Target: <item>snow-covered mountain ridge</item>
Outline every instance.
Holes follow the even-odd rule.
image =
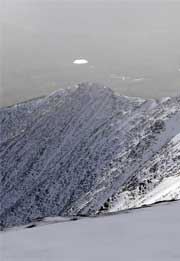
[[[178,199],[180,195],[180,97],[169,98],[158,100],[148,100],[119,96],[113,93],[111,89],[102,87],[95,84],[81,84],[75,88],[64,90],[60,90],[46,97],[9,107],[0,109],[0,134],[1,138],[0,149],[1,168],[0,193],[1,203],[0,214],[1,226],[7,226],[25,224],[39,217],[60,215],[64,216],[86,214],[86,215],[98,213],[102,211],[114,211],[143,205],[161,200]]]

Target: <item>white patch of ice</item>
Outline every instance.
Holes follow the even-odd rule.
[[[144,81],[144,80],[143,76],[142,78],[135,78],[134,77],[133,82],[140,82]]]
[[[130,77],[128,76],[115,74],[111,74],[110,77],[110,78],[115,79],[119,79],[123,81],[130,80]]]
[[[87,64],[89,62],[85,59],[77,59],[73,61],[73,64],[82,65],[83,64]]]

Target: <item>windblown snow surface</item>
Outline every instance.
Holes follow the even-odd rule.
[[[44,223],[40,222],[38,227],[29,229],[19,228],[0,233],[1,252],[0,256],[2,261],[84,261],[107,261],[111,260],[116,261],[180,261],[180,250],[179,246],[180,238],[180,201],[177,202],[165,203],[151,207],[138,209],[104,217],[92,218],[84,218],[76,221],[56,223],[52,225],[46,225],[47,219]]]
[[[59,90],[46,97],[0,109],[0,135],[1,139],[0,146],[1,171],[0,182],[0,220],[2,228],[26,224],[40,217],[55,216],[92,215],[104,212],[111,212],[129,208],[138,207],[160,201],[180,198],[180,97],[166,98],[159,100],[146,100],[139,98],[133,98],[115,95],[111,89],[93,84],[84,83],[66,90]]]

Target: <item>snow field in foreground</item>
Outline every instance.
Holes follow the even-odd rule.
[[[56,224],[52,225],[42,226],[35,228],[4,232],[0,233],[1,259],[3,261],[64,261],[86,261],[97,260],[110,261],[108,260],[119,261],[167,261],[180,260],[180,250],[179,246],[180,238],[180,202],[164,203],[153,207],[140,209],[121,214],[96,218],[86,218],[81,220]]]

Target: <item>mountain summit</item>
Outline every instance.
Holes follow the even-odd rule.
[[[59,90],[46,97],[37,99],[0,109],[0,157],[1,161],[0,192],[0,222],[3,227],[25,224],[39,217],[62,215],[89,215],[98,213],[115,211],[132,207],[138,207],[159,201],[176,199],[180,199],[180,97],[166,98],[159,100],[135,98],[116,95],[111,89],[93,84],[85,83],[66,90]]]

